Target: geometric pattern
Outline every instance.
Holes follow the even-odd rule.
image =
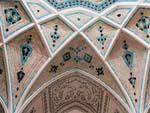
[[[131,69],[132,69],[133,65],[133,56],[134,56],[133,52],[129,51],[125,51],[125,52],[122,57],[123,57],[123,59],[127,66]]]
[[[105,22],[101,20],[98,21],[91,26],[85,30],[85,33],[90,40],[94,43],[94,46],[95,44],[97,48],[104,57],[108,49],[110,44],[115,36],[115,35],[117,31],[118,30]]]
[[[139,29],[144,32],[147,33],[149,32],[150,22],[150,17],[145,16],[141,16],[141,17],[137,23],[138,24],[136,24]]]
[[[22,44],[20,47],[21,53],[20,51],[21,56],[20,54],[21,58],[22,65],[23,63],[24,65],[32,53],[32,47],[27,44]]]
[[[102,61],[91,47],[80,35],[76,37],[72,41],[61,50],[45,68],[46,69],[42,71],[40,75],[36,80],[33,86],[32,86],[25,99],[26,101],[32,95],[33,95],[35,91],[45,83],[62,74],[68,71],[70,71],[76,69],[81,70],[87,73],[91,74],[91,76],[95,77],[100,80],[113,89],[114,89],[115,93],[121,97],[122,97],[123,101],[127,102],[118,84],[115,80],[115,79],[108,69]]]
[[[47,51],[46,50],[44,46],[42,40],[41,42],[40,36],[36,30],[35,28],[31,28],[31,29],[27,31],[22,34],[17,36],[14,40],[10,41],[7,45],[7,52],[9,61],[9,67],[11,71],[11,78],[12,78],[11,82],[13,83],[12,87],[13,95],[14,109],[15,109],[18,102],[22,96],[23,93],[26,88],[30,82],[36,74],[41,67],[46,61],[48,57]],[[39,62],[36,62],[37,61]]]
[[[149,14],[150,9],[141,8],[137,10],[137,11],[131,19],[126,27],[128,28],[126,29],[128,29],[136,35],[140,36],[141,39],[148,43],[150,43],[150,12]]]
[[[17,8],[9,8],[11,9],[6,9],[4,10],[6,18],[6,19],[8,26],[9,26],[16,23],[17,22],[21,20],[21,18],[19,14],[16,9]]]
[[[140,97],[142,89],[141,84],[142,86],[143,75],[143,71],[145,68],[147,52],[148,52],[146,48],[145,47],[141,45],[130,36],[123,32],[121,32],[118,39],[117,39],[116,43],[108,57],[108,61],[110,65],[122,83],[131,99],[137,111],[139,110],[139,108],[138,106],[141,100],[140,101]],[[133,44],[134,42],[134,46]]]
[[[0,113],[51,113],[60,113],[113,113],[145,113],[150,112],[150,79],[149,75],[150,63],[150,7],[149,9],[150,0],[10,0],[0,0],[0,87]]]
[[[68,1],[64,0],[51,0],[53,1],[49,0],[45,0],[45,1],[57,9],[60,10],[72,7],[76,7],[78,6],[94,10],[99,12],[100,11],[104,10],[105,9],[116,2],[118,0],[108,0],[104,1],[100,0],[96,1],[98,0],[83,0],[85,1],[81,0],[72,0]],[[98,4],[95,4],[96,3]]]
[[[72,29],[67,25],[65,25],[65,24],[61,19],[57,18],[54,19],[49,21],[44,23],[44,24],[41,25],[41,28],[43,33],[45,37],[52,52],[55,52],[64,41],[73,33]]]
[[[14,33],[18,32],[19,29],[21,29],[26,26],[30,24],[31,22],[31,21],[27,14],[19,2],[15,2],[11,1],[13,2],[9,1],[11,2],[4,1],[6,2],[2,1],[0,3],[0,15],[1,19],[0,20],[2,22],[1,26],[2,24],[2,29],[4,34],[4,38],[11,37],[11,35],[16,34]]]

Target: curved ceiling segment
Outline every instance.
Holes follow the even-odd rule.
[[[149,84],[150,84],[148,72],[149,68],[150,50],[150,0],[37,0],[0,0],[0,80],[0,98],[8,109],[8,112],[13,113],[18,111],[23,104],[42,88],[45,84],[59,76],[63,73],[74,70],[78,70],[90,74],[91,78],[94,78],[106,85],[108,89],[112,90],[113,94],[117,95],[117,99],[122,101],[133,113],[141,113],[149,111],[150,101],[150,91]],[[73,104],[60,110],[60,112],[72,113],[76,111],[81,112],[96,112],[95,108],[87,109],[87,106],[79,104]],[[102,92],[107,93],[112,104],[118,105],[118,102],[101,86]],[[38,95],[39,99],[45,99],[39,95],[42,95],[48,88],[44,90]],[[109,110],[111,105],[107,103],[108,107],[103,111],[114,112]],[[85,83],[88,78],[84,81],[80,73],[81,79],[80,84],[83,80]],[[103,96],[104,100],[104,104],[107,99],[107,96]],[[38,104],[37,105],[40,109],[42,103]],[[93,84],[92,80],[89,84]],[[33,103],[37,100],[33,99]],[[119,109],[123,109],[122,105]],[[76,79],[80,78],[78,75]],[[113,111],[117,113],[119,111]]]
[[[71,113],[75,110],[80,110],[81,113],[116,113],[114,112],[128,113],[126,110],[114,96],[106,89],[95,81],[88,77],[78,72],[74,72],[72,73],[64,76],[55,81],[50,84],[43,90],[34,97],[28,105],[23,111],[23,113],[33,112],[36,111],[36,113],[43,113],[47,112],[54,113]]]
[[[141,45],[136,41],[129,35],[125,33],[121,32],[116,41],[116,43],[108,56],[108,62],[119,78],[126,89],[137,111],[139,108],[140,101],[140,97],[142,90],[143,78],[145,66],[147,57],[148,51],[145,47]]]
[[[73,69],[79,69],[89,73],[102,81],[114,90],[117,94],[121,96],[124,101],[126,102],[126,100],[123,93],[120,87],[113,76],[110,72],[109,70],[97,53],[95,51],[81,35],[78,35],[65,46],[50,62],[41,73],[33,85],[30,89],[29,93],[28,93],[26,98],[27,98],[32,95],[34,91],[35,91],[45,83],[60,74]]]

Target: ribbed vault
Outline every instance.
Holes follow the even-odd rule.
[[[84,113],[149,113],[150,105],[150,0],[0,0],[0,87],[0,113],[77,113],[75,112]]]

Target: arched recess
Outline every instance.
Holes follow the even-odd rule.
[[[34,96],[32,100],[28,103],[24,110],[22,110],[18,113],[66,113],[74,113],[75,111],[79,113],[128,113],[124,106],[118,101],[116,97],[111,94],[102,84],[100,84],[95,80],[87,74],[87,75],[82,74],[79,72],[75,71],[67,75],[63,75],[59,78],[49,84],[40,92],[35,95]]]

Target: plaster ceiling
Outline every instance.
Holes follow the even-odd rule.
[[[0,3],[0,87],[0,112],[3,113],[149,113],[150,105],[150,43],[150,0],[10,0],[1,0]]]

